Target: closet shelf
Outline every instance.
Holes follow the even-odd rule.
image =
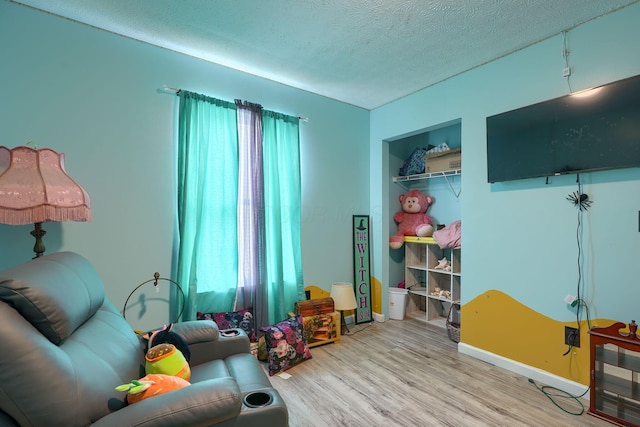
[[[461,169],[454,169],[456,170],[442,171],[438,172],[417,174],[405,176],[396,176],[392,177],[394,183],[400,183],[404,182],[411,181],[423,180],[433,178],[438,178],[450,176],[461,175]]]
[[[407,190],[409,190],[410,186],[419,182],[422,181],[435,178],[444,178],[449,186],[455,197],[458,199],[461,189],[456,192],[448,178],[461,175],[461,169],[454,169],[454,170],[417,174],[405,176],[393,176],[392,181]]]

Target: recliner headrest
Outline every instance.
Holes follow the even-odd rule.
[[[104,289],[100,277],[88,260],[77,254],[70,252],[61,252],[41,257],[4,271],[0,272],[0,300],[16,309],[21,315],[53,343],[59,345],[86,321],[94,315],[104,302]]]

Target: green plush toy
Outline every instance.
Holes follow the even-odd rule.
[[[146,361],[146,374],[164,374],[179,377],[189,382],[191,373],[189,364],[182,353],[173,344],[163,343],[155,346],[149,349],[145,357]]]

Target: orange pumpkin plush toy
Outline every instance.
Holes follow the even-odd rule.
[[[121,385],[115,388],[118,391],[127,391],[128,393],[126,398],[128,403],[131,404],[138,402],[147,398],[183,388],[191,384],[182,378],[170,375],[160,374],[149,374],[137,380],[133,380],[131,383]]]

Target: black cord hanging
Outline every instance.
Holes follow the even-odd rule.
[[[581,312],[584,307],[587,315],[587,323],[590,324],[588,307],[582,298],[581,289],[583,285],[582,270],[582,262],[581,264],[582,252],[581,236],[582,226],[582,217],[583,211],[587,211],[593,202],[589,200],[588,196],[582,192],[582,186],[580,180],[579,174],[577,174],[576,179],[578,186],[578,191],[567,196],[567,200],[569,201],[578,208],[577,226],[576,231],[577,255],[577,270],[578,278],[577,282],[576,307],[576,317],[577,331],[576,333],[579,337],[581,333]],[[563,355],[564,356],[569,354],[573,348],[572,343]]]

